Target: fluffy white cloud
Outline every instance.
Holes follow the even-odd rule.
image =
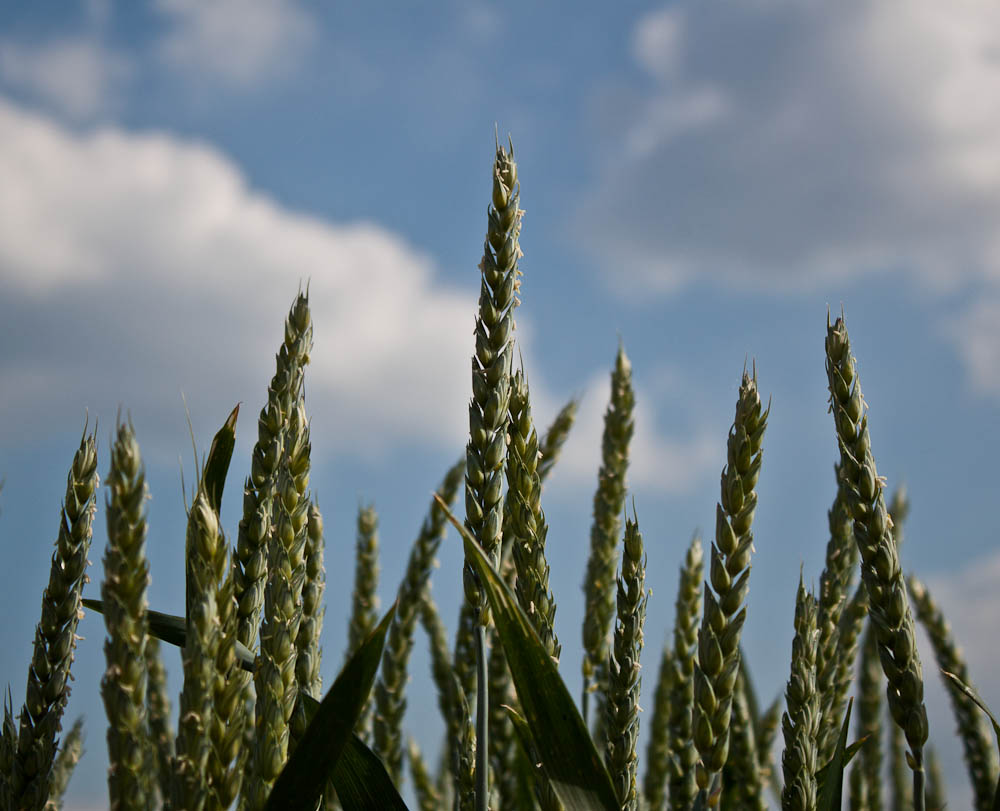
[[[7,351],[0,362],[5,383],[0,402],[4,441],[33,437],[46,428],[76,424],[86,406],[107,422],[120,402],[133,411],[140,426],[176,424],[181,414],[180,390],[198,415],[223,415],[237,400],[258,408],[271,375],[283,319],[300,283],[310,283],[316,345],[307,381],[310,410],[321,417],[331,444],[374,452],[407,436],[416,443],[447,440],[459,448],[465,422],[474,291],[461,294],[435,283],[432,264],[398,237],[371,223],[336,225],[283,209],[251,188],[238,168],[212,148],[161,134],[139,135],[108,127],[80,136],[6,102],[0,106],[0,301]]]
[[[633,290],[669,289],[699,277],[772,289],[807,286],[883,269],[908,268],[939,284],[970,276],[1000,278],[1000,256],[996,225],[1000,218],[1000,165],[995,156],[1000,139],[1000,107],[994,91],[1000,82],[1000,8],[983,0],[965,0],[944,7],[930,0],[908,3],[805,4],[772,1],[721,5],[683,2],[640,19],[633,38],[633,56],[655,87],[621,125],[619,158],[611,162],[580,212],[580,230],[614,270],[618,288],[623,271],[633,273]]]
[[[157,0],[156,6],[161,13],[172,21],[172,28],[161,41],[161,52],[167,62],[176,68],[197,74],[206,72],[213,76],[235,84],[249,84],[291,69],[304,49],[314,38],[314,22],[297,0]]]
[[[56,110],[75,119],[88,119],[113,106],[120,91],[131,75],[132,69],[128,60],[105,47],[96,37],[83,36],[30,44],[8,40],[0,41],[0,77],[6,86],[38,98]]]

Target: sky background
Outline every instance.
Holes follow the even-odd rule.
[[[816,584],[822,567],[837,453],[823,361],[826,311],[844,308],[870,414],[873,450],[890,489],[905,481],[912,501],[902,565],[927,580],[965,646],[974,679],[988,701],[1000,702],[1000,649],[993,642],[1000,603],[994,462],[1000,450],[1000,9],[984,0],[824,3],[775,0],[573,5],[530,3],[310,4],[281,0],[0,4],[0,477],[1,594],[0,676],[19,708],[66,477],[87,413],[99,422],[99,472],[107,476],[109,440],[119,406],[132,416],[147,466],[151,608],[182,613],[184,512],[180,473],[195,477],[184,399],[202,452],[237,401],[244,405],[222,518],[234,535],[255,431],[286,314],[300,284],[309,283],[316,341],[306,379],[313,448],[313,480],[328,532],[324,682],[336,676],[346,638],[357,507],[372,500],[381,515],[382,606],[390,604],[434,487],[464,447],[475,309],[496,129],[513,137],[522,185],[522,291],[516,329],[541,428],[571,396],[581,397],[580,419],[544,495],[563,674],[574,696],[579,693],[583,577],[608,380],[619,338],[633,362],[638,409],[629,484],[648,552],[645,695],[651,695],[662,641],[671,626],[678,568],[692,531],[710,530],[743,363],[755,359],[761,392],[774,402],[764,446],[745,646],[762,701],[778,695],[787,677],[797,574]],[[67,809],[106,808],[102,619],[84,617],[67,720],[86,715],[86,755],[70,786]],[[943,757],[953,809],[971,803],[952,720],[922,635],[932,741]],[[442,736],[422,635],[417,634],[406,726],[432,757]],[[432,588],[451,629],[461,593],[460,542],[452,533],[443,544]],[[101,491],[92,552],[88,596],[98,596],[106,534]],[[176,707],[181,659],[173,650],[166,657]]]

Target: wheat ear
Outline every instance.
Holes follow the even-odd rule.
[[[729,748],[729,726],[733,692],[740,664],[739,640],[746,613],[744,603],[749,585],[750,559],[753,548],[752,523],[757,501],[756,485],[762,461],[761,445],[769,410],[763,411],[754,370],[753,376],[744,371],[737,401],[735,418],[727,440],[727,462],[721,476],[721,501],[717,506],[715,542],[712,546],[709,579],[704,591],[704,612],[699,633],[693,718],[693,738],[700,757],[695,771],[699,789],[706,793],[727,760]]]
[[[927,782],[926,805],[927,811],[943,811],[946,807],[945,788],[946,784],[941,764],[934,746],[928,746],[926,753],[927,770],[928,776]]]
[[[147,674],[145,663],[145,650],[147,642],[146,595],[149,579],[149,567],[145,556],[146,522],[144,503],[148,496],[139,446],[131,423],[119,423],[111,451],[111,466],[106,482],[108,489],[106,504],[108,542],[104,561],[105,575],[100,592],[105,606],[104,619],[108,634],[104,645],[107,669],[101,683],[101,691],[109,722],[107,737],[109,757],[108,783],[110,804],[113,809],[146,809],[152,803],[153,777],[146,769],[148,735],[146,705]]]
[[[852,572],[856,564],[858,553],[853,537],[852,522],[844,489],[840,482],[839,469],[835,467],[837,490],[833,504],[828,513],[829,538],[826,549],[825,565],[820,577],[817,611],[817,622],[819,633],[817,651],[817,690],[820,697],[821,712],[818,745],[820,762],[827,763],[832,756],[840,730],[847,690],[840,691],[837,686],[840,621],[847,603]]]
[[[674,660],[672,648],[668,645],[663,646],[653,700],[653,710],[649,728],[650,729],[644,761],[643,798],[647,808],[660,810],[666,807],[668,781],[671,755],[669,745],[669,726],[674,675]]]
[[[443,807],[441,797],[437,791],[418,745],[413,738],[409,738],[407,744],[407,758],[414,787],[414,791],[420,811],[439,811]]]
[[[582,714],[587,722],[589,694],[597,691],[599,704],[596,714],[598,733],[603,726],[605,715],[602,697],[607,686],[607,662],[609,654],[609,634],[615,610],[615,580],[618,561],[618,544],[624,507],[629,448],[634,429],[634,395],[631,379],[631,364],[620,342],[611,379],[610,401],[604,417],[602,444],[602,460],[593,505],[593,520],[590,538],[590,551],[584,583],[585,609],[583,628],[583,681]]]
[[[816,774],[818,766],[816,740],[820,710],[819,697],[816,691],[816,656],[818,635],[815,599],[804,587],[801,576],[796,597],[795,622],[795,635],[793,640],[791,671],[786,690],[786,711],[781,719],[785,748],[782,754],[782,767],[784,778],[784,787],[782,793],[782,808],[786,811],[804,811],[816,808],[817,795]]]
[[[426,517],[411,549],[405,573],[397,593],[397,609],[388,633],[379,676],[374,690],[375,702],[373,737],[376,752],[382,759],[391,778],[398,784],[402,776],[403,747],[402,742],[402,721],[406,706],[405,690],[408,678],[408,664],[423,593],[427,585],[438,549],[445,534],[446,516],[436,500],[432,500]],[[436,492],[449,504],[454,501],[465,470],[464,460],[450,468]]]
[[[725,789],[720,799],[722,811],[766,811],[763,778],[760,768],[753,714],[750,708],[748,693],[748,683],[741,665],[734,692],[730,723],[730,747],[728,759],[723,769],[723,783]]]
[[[875,630],[882,667],[887,679],[887,700],[893,720],[903,729],[909,749],[907,760],[913,772],[913,791],[915,811],[922,811],[924,798],[922,748],[928,734],[926,711],[924,704],[922,671],[914,635],[914,627],[892,531],[892,525],[872,452],[865,406],[846,327],[841,317],[831,326],[828,316],[826,351],[830,398],[841,454],[841,472],[854,522],[854,534],[861,560],[861,576],[869,597],[869,618]]]
[[[539,442],[538,476],[541,482],[545,482],[557,462],[563,446],[575,422],[578,409],[578,401],[574,398],[566,403],[553,420]]]
[[[951,702],[974,794],[976,811],[988,811],[993,808],[993,798],[999,770],[997,753],[989,727],[980,710],[967,695],[956,688],[952,680],[945,679],[945,686]],[[964,684],[972,684],[963,653],[955,641],[949,624],[925,585],[912,575],[908,580],[909,591],[913,599],[917,617],[927,632],[939,669],[956,675]]]
[[[882,784],[883,758],[881,713],[882,709],[881,692],[884,679],[880,665],[877,641],[873,627],[870,623],[865,630],[862,640],[858,670],[858,695],[857,736],[865,739],[858,756],[861,773],[865,783],[866,810],[883,811]]]
[[[671,811],[687,811],[695,800],[697,789],[695,770],[698,755],[693,740],[694,673],[696,664],[701,601],[701,587],[703,575],[703,551],[701,538],[696,534],[692,538],[680,570],[673,633],[673,674],[670,707],[668,747],[670,752],[669,769],[669,800]]]
[[[310,502],[308,510],[306,547],[305,552],[306,574],[302,592],[302,616],[296,641],[296,677],[299,689],[314,698],[320,699],[322,690],[320,637],[325,613],[322,603],[325,586],[324,549],[324,526],[321,512],[314,498]]]
[[[174,756],[174,735],[170,721],[170,701],[167,689],[167,675],[160,656],[160,644],[156,637],[151,636],[146,640],[145,655],[147,675],[147,714],[151,762],[150,769],[154,776],[161,800],[165,802],[170,799],[171,767]]]
[[[216,514],[204,490],[199,488],[189,510],[186,541],[187,597],[187,622],[183,661],[184,682],[180,699],[178,731],[175,747],[172,792],[172,807],[199,811],[206,806],[205,775],[209,754],[209,728],[213,711],[213,695],[215,668],[220,642],[217,590],[225,571],[225,545]]]
[[[637,749],[639,729],[639,699],[641,684],[640,663],[647,598],[645,590],[645,553],[637,518],[625,522],[621,573],[617,580],[617,617],[615,626],[613,654],[608,661],[609,680],[606,708],[607,716],[606,725],[607,733],[606,760],[622,811],[638,811],[640,799],[637,789]]]
[[[52,556],[49,581],[43,595],[41,618],[36,628],[32,659],[27,678],[26,697],[20,717],[20,726],[12,769],[6,770],[10,805],[19,809],[41,809],[49,795],[51,776],[62,715],[70,692],[69,681],[76,643],[76,630],[81,612],[81,593],[86,577],[98,483],[96,446],[93,434],[87,435],[86,428],[69,472],[55,551]]]
[[[61,742],[54,764],[51,780],[49,798],[46,805],[46,811],[59,811],[62,807],[62,801],[71,778],[84,752],[83,745],[83,717],[76,719],[68,732]]]

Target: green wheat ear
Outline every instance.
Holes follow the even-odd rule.
[[[607,686],[607,660],[610,652],[609,635],[615,609],[615,586],[621,518],[625,503],[626,475],[629,457],[629,446],[634,430],[633,413],[635,400],[631,379],[631,364],[620,342],[611,379],[610,402],[605,413],[602,443],[602,460],[593,505],[593,520],[590,539],[590,551],[584,583],[585,609],[583,628],[583,684],[582,711],[584,722],[588,721],[589,693],[597,691],[599,704],[596,715],[597,731],[603,728],[605,714],[602,697]]]
[[[83,717],[76,719],[71,728],[62,741],[54,764],[50,787],[50,793],[46,808],[55,811],[59,811],[62,807],[62,802],[69,782],[84,752],[83,745]]]
[[[147,640],[145,652],[148,679],[147,688],[147,716],[149,728],[150,764],[150,771],[154,774],[161,801],[164,805],[170,797],[170,787],[172,778],[171,765],[174,755],[174,732],[170,724],[170,701],[167,689],[167,675],[160,656],[160,646],[158,638],[150,636]]]
[[[909,748],[908,761],[913,773],[913,796],[917,811],[921,811],[924,797],[922,750],[928,735],[926,711],[923,700],[922,670],[915,642],[914,627],[892,531],[892,523],[884,498],[882,481],[877,473],[868,428],[866,409],[843,317],[831,325],[828,317],[826,350],[831,410],[834,416],[841,456],[841,480],[845,486],[854,523],[854,537],[860,553],[862,579],[869,596],[869,616],[875,631],[882,667],[888,681],[887,700],[893,720],[903,729]]]
[[[146,611],[149,568],[145,557],[146,521],[144,503],[148,497],[139,446],[131,423],[119,423],[116,437],[111,450],[111,466],[106,482],[108,490],[106,505],[108,541],[104,562],[105,573],[100,593],[106,609],[104,617],[108,635],[104,648],[108,666],[100,686],[109,722],[107,737],[109,757],[108,787],[111,806],[120,809],[145,809],[151,805],[154,785],[151,774],[146,770],[148,738],[146,703],[147,675],[145,664],[147,639]]]
[[[989,726],[979,709],[967,694],[959,690],[951,679],[944,679],[946,688],[957,724],[969,775],[972,783],[976,811],[991,811],[1000,766]],[[965,659],[952,634],[950,626],[924,584],[913,576],[907,580],[918,618],[928,635],[938,667],[943,671],[954,674],[965,684],[972,684]]]
[[[63,712],[68,700],[70,671],[76,644],[76,631],[81,611],[81,593],[86,576],[98,482],[96,444],[93,434],[86,435],[86,429],[70,468],[55,551],[52,557],[49,581],[42,598],[42,617],[36,629],[32,660],[28,675],[25,701],[21,714],[15,754],[9,751],[3,759],[12,761],[6,770],[8,802],[12,808],[40,810],[49,796],[57,739]],[[10,741],[6,746],[13,748],[14,737],[7,738],[13,723],[4,721],[4,738]]]
[[[715,542],[712,546],[709,579],[704,591],[704,612],[698,639],[698,660],[695,672],[694,727],[693,738],[700,757],[696,770],[698,789],[707,793],[728,759],[730,717],[734,690],[740,664],[739,640],[746,613],[745,601],[749,586],[750,559],[753,548],[752,523],[757,503],[756,485],[762,461],[761,445],[769,411],[762,408],[754,370],[753,377],[744,371],[737,401],[735,418],[727,440],[727,462],[721,476],[721,501],[717,506]]]
[[[407,705],[405,693],[414,634],[425,590],[434,564],[435,556],[445,535],[446,521],[445,514],[436,501],[432,500],[417,538],[412,546],[405,573],[397,593],[397,609],[388,633],[379,676],[374,690],[375,708],[373,732],[374,748],[383,760],[390,776],[398,785],[403,775],[402,719]],[[455,499],[465,471],[465,464],[463,459],[447,472],[437,491],[447,504],[451,504]]]
[[[645,590],[645,553],[636,518],[626,520],[620,576],[617,580],[617,620],[615,625],[613,655],[608,659],[609,685],[606,704],[607,720],[606,762],[615,787],[622,811],[638,811],[640,802],[637,786],[637,750],[639,727],[639,698],[641,686],[640,663],[647,598]]]
[[[818,635],[815,598],[804,588],[800,575],[795,612],[795,635],[793,640],[791,670],[786,692],[786,711],[781,719],[785,745],[782,760],[784,787],[782,794],[782,808],[788,811],[807,811],[816,808],[817,794],[816,774],[818,766],[816,740],[820,708],[819,697],[816,690],[816,656]]]

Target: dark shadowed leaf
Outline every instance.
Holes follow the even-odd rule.
[[[843,776],[846,765],[849,759],[847,755],[847,739],[853,702],[853,697],[849,702],[842,727],[833,756],[830,762],[817,773],[817,780],[821,782],[818,793],[817,811],[839,811],[842,807]]]
[[[220,513],[222,499],[226,477],[228,472],[235,444],[235,427],[240,406],[237,404],[222,427],[216,434],[210,447],[203,471],[202,483],[210,503],[216,514]]]
[[[336,777],[338,762],[353,736],[353,730],[370,693],[381,657],[386,633],[395,613],[395,603],[346,664],[320,704],[291,757],[287,761],[272,790],[265,808],[271,811],[314,811],[329,778]],[[359,755],[357,765],[371,766],[364,755]],[[354,788],[353,772],[349,788]],[[369,807],[363,804],[357,808]]]
[[[585,725],[556,667],[514,596],[493,569],[480,548],[467,531],[454,517],[444,502],[438,497],[438,503],[463,537],[466,558],[474,568],[488,597],[498,635],[505,654],[536,753],[553,790],[567,811],[604,811],[620,808],[610,778]]]

